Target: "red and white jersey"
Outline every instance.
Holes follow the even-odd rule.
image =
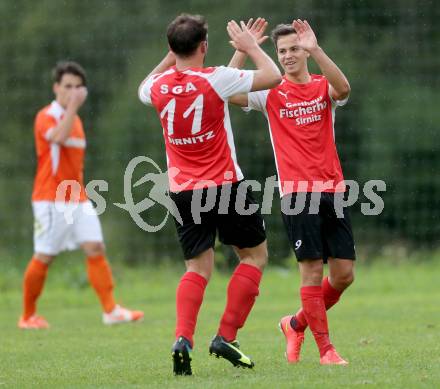
[[[196,68],[179,71],[173,67],[162,73],[153,75],[143,81],[139,88],[139,98],[145,104],[154,106],[159,116],[162,125],[166,148],[168,170],[173,169],[173,177],[169,176],[170,190],[174,192],[193,189],[199,187],[201,182],[209,180],[204,186],[214,186],[221,185],[226,178],[228,182],[235,182],[244,178],[237,161],[227,101],[230,96],[241,93],[247,93],[251,90],[253,79],[253,71],[242,70],[221,66],[220,67]]]
[[[55,128],[64,115],[65,109],[56,101],[53,102],[39,111],[36,117],[34,127],[34,131],[37,160],[37,169],[32,197],[32,201],[66,201],[77,200],[76,195],[72,197],[72,186],[66,187],[65,198],[57,198],[57,188],[65,181],[76,181],[79,185],[80,190],[79,195],[79,201],[83,202],[88,199],[85,190],[83,180],[83,172],[86,141],[83,126],[81,120],[78,115],[75,116],[71,132],[68,139],[62,144],[53,143],[49,139],[50,132]]]
[[[323,75],[311,75],[311,82],[304,84],[296,84],[284,78],[280,85],[269,90],[248,93],[248,108],[263,112],[268,120],[269,128],[275,159],[281,196],[294,192],[345,192],[345,187],[343,175],[335,144],[334,129],[335,110],[337,106],[345,105],[348,99],[341,101],[333,101],[329,94],[329,83]]]

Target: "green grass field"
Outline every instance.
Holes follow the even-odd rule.
[[[131,269],[115,265],[117,299],[127,306],[145,310],[146,316],[144,323],[107,328],[102,326],[98,302],[87,284],[79,261],[60,259],[51,270],[39,309],[52,325],[49,331],[24,332],[15,328],[21,305],[20,285],[21,270],[4,266],[0,275],[0,388],[138,388],[142,387],[173,388],[322,388],[361,387],[394,388],[440,387],[440,263],[376,264],[370,267],[360,266],[357,271],[357,280],[329,315],[332,340],[343,357],[351,361],[348,367],[323,367],[319,365],[318,353],[311,334],[307,331],[301,363],[288,366],[284,359],[284,340],[276,326],[280,317],[296,309],[298,305],[298,274],[295,268],[289,269],[269,268],[264,277],[259,298],[246,326],[239,334],[243,350],[253,357],[257,367],[252,371],[235,369],[227,361],[210,357],[207,350],[210,339],[215,333],[224,306],[227,275],[216,272],[208,288],[199,318],[193,361],[194,377],[172,377],[170,348],[173,341],[175,288],[182,269]]]

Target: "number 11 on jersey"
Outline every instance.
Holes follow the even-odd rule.
[[[201,129],[203,106],[203,94],[199,94],[193,102],[183,114],[183,118],[185,119],[189,117],[192,111],[194,111],[194,115],[192,124],[191,133],[193,135],[198,133]],[[174,135],[174,121],[175,117],[176,99],[172,98],[168,103],[161,112],[159,116],[163,119],[167,114],[167,127],[168,135]]]

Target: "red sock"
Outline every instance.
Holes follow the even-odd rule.
[[[327,277],[326,276],[323,280],[322,284],[322,288],[325,306],[327,311],[328,310],[338,302],[343,292],[336,289],[332,287]]]
[[[325,306],[326,310],[328,310],[339,301],[339,299],[343,292],[336,289],[332,287],[327,277],[324,277],[322,284],[322,289]],[[307,321],[304,312],[301,307],[295,315],[293,319],[294,323],[292,323],[292,327],[298,331],[304,332],[307,327]]]
[[[228,341],[232,341],[236,339],[238,329],[242,328],[254,304],[255,300],[259,293],[259,285],[262,277],[262,273],[257,267],[246,264],[239,264],[235,270],[231,278],[228,286],[226,307],[220,323],[218,334],[223,337]]]
[[[301,297],[304,313],[308,324],[313,334],[321,355],[322,357],[332,346],[329,337],[328,327],[325,304],[324,303],[322,288],[321,286],[307,286],[300,289]]]
[[[27,319],[36,313],[36,302],[43,289],[48,269],[48,265],[37,259],[33,257],[29,263],[27,267],[24,275],[23,284],[23,318]]]
[[[194,272],[186,272],[181,279],[177,288],[176,297],[176,310],[177,314],[176,329],[175,333],[176,337],[182,336],[188,339],[193,347],[193,337],[195,330],[199,310],[202,303],[205,289],[208,282],[204,277]]]

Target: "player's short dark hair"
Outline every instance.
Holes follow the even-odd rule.
[[[279,24],[272,30],[271,35],[271,39],[273,42],[276,48],[277,48],[277,44],[278,40],[281,36],[286,36],[292,34],[296,34],[296,31],[291,24]]]
[[[170,48],[176,54],[183,57],[187,57],[194,53],[201,42],[207,40],[208,25],[204,17],[200,15],[181,14],[170,23],[167,29],[167,37]]]
[[[52,77],[54,82],[59,83],[61,80],[64,74],[72,74],[81,78],[83,86],[86,86],[86,73],[82,66],[75,62],[71,61],[61,61],[56,64],[52,71]]]

